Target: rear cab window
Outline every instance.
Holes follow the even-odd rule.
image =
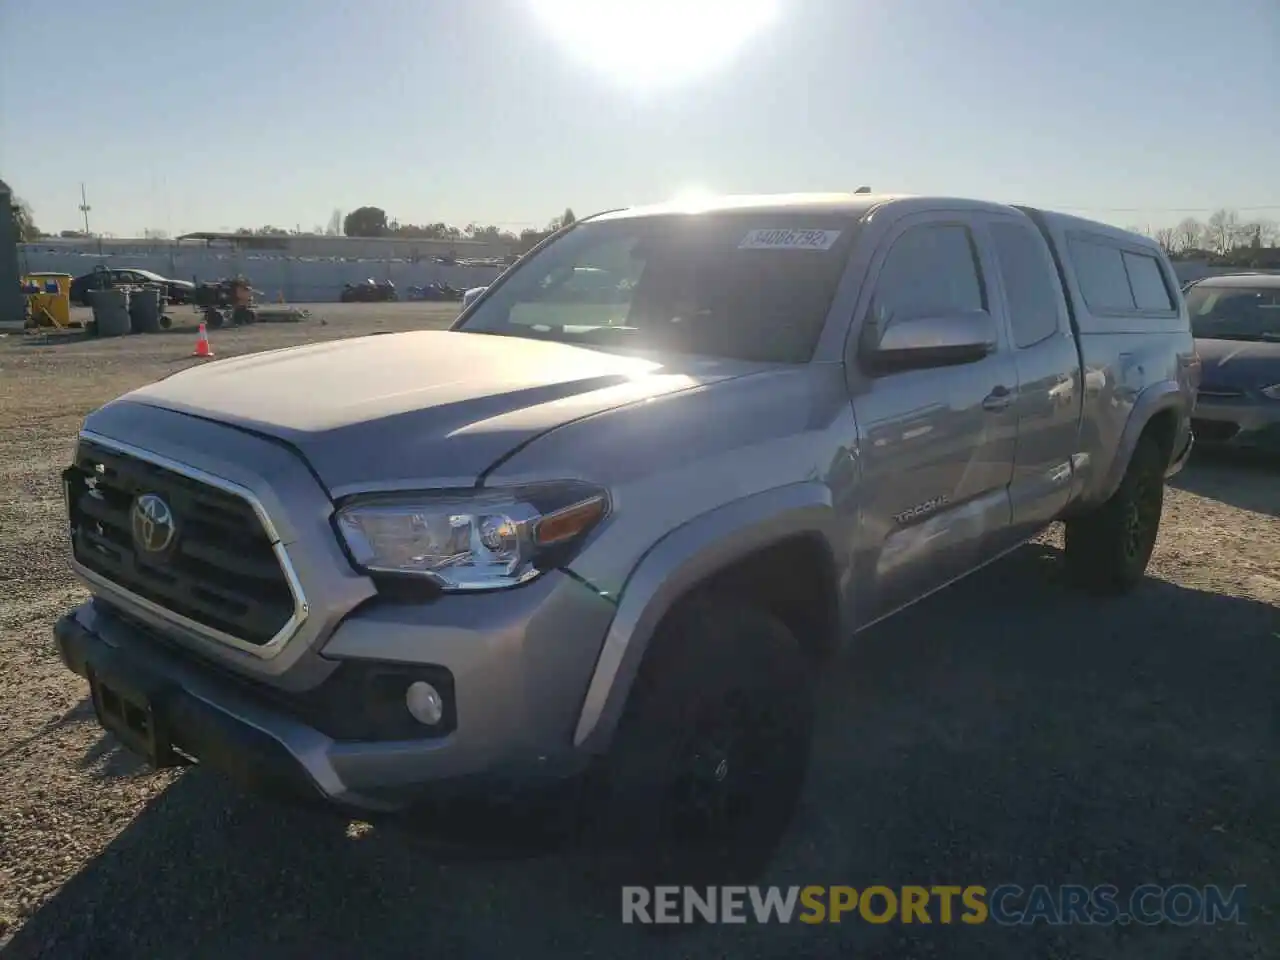
[[[1153,256],[1124,252],[1123,259],[1137,309],[1142,311],[1167,312],[1176,309],[1172,295],[1165,282],[1159,263]]]
[[[1122,251],[1117,247],[1104,243],[1078,239],[1072,239],[1069,244],[1072,259],[1083,297],[1090,310],[1096,313],[1117,312],[1130,312],[1136,309],[1136,304],[1124,264]]]
[[[1155,253],[1102,236],[1076,234],[1069,237],[1067,246],[1072,267],[1085,305],[1093,316],[1106,319],[1101,328],[1128,329],[1123,322],[1116,324],[1113,320],[1137,320],[1141,330],[1143,321],[1166,321],[1178,319],[1180,304],[1179,295],[1160,259]]]

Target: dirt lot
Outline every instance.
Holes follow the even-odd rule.
[[[97,731],[82,683],[61,669],[50,646],[51,621],[85,594],[67,574],[58,477],[82,418],[96,404],[189,364],[194,327],[166,334],[101,342],[11,335],[0,339],[0,937],[6,957],[245,957],[482,956],[716,957],[889,956],[1260,958],[1280,952],[1280,768],[1276,750],[1280,727],[1280,468],[1198,458],[1169,492],[1166,519],[1149,580],[1131,597],[1104,602],[1083,599],[1060,585],[1058,548],[1052,536],[869,634],[825,679],[815,762],[801,816],[765,882],[783,884],[1116,884],[1248,885],[1247,927],[872,926],[852,918],[837,926],[718,927],[656,941],[620,924],[616,905],[589,897],[569,854],[503,862],[443,858],[411,831],[350,825],[277,808],[233,790],[210,772],[147,775]],[[318,307],[311,321],[214,333],[218,357],[365,331],[445,324],[450,308],[401,304]]]

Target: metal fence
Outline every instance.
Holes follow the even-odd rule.
[[[22,256],[28,271],[58,271],[78,276],[91,272],[98,264],[108,268],[149,270],[171,279],[204,282],[241,275],[268,298],[298,303],[336,301],[344,284],[370,279],[391,280],[404,295],[408,287],[443,282],[462,289],[488,284],[496,278],[503,268],[490,265],[445,264],[430,260],[354,260],[331,258],[302,258],[237,254],[199,248],[146,255],[82,254],[36,248],[23,251]]]

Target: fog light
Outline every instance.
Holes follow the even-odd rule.
[[[425,725],[435,726],[442,720],[444,713],[444,702],[442,696],[433,685],[424,681],[415,681],[408,686],[405,696],[406,707],[413,718]]]

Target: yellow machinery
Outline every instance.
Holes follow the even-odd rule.
[[[65,328],[72,326],[71,318],[70,289],[73,278],[71,274],[50,272],[37,272],[24,275],[21,287],[28,303],[31,326]]]

